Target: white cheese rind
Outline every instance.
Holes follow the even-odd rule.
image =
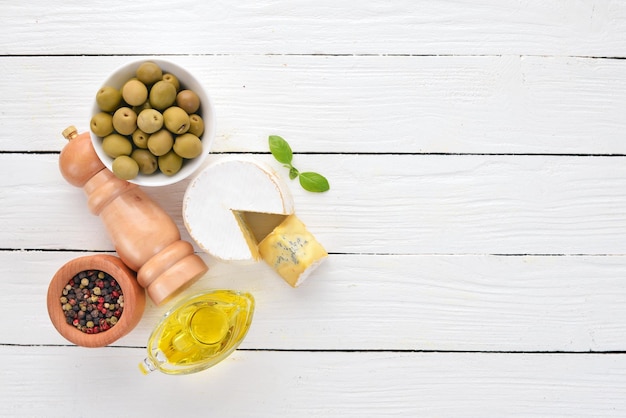
[[[226,156],[214,162],[201,171],[190,183],[183,199],[183,221],[190,235],[202,250],[223,261],[251,261],[258,258],[258,252],[254,240],[250,241],[249,236],[243,231],[237,218],[236,212],[254,212],[287,215],[294,213],[294,203],[288,187],[270,166],[251,158],[239,156]]]

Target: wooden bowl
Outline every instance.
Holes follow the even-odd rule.
[[[69,341],[77,345],[85,347],[102,347],[110,344],[130,332],[137,324],[141,318],[145,307],[145,291],[137,282],[135,273],[126,266],[118,257],[102,254],[80,257],[70,261],[61,267],[53,277],[49,286],[47,296],[47,307],[50,318],[54,326],[61,335]],[[107,273],[117,281],[124,297],[124,309],[118,321],[106,331],[92,334],[88,334],[67,323],[64,311],[60,300],[63,290],[70,280],[79,273],[88,270],[97,270]]]

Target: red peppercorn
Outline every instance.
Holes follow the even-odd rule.
[[[72,323],[73,323],[74,326],[78,326],[80,322],[79,321],[78,319],[74,319]]]

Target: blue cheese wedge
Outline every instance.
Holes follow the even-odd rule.
[[[306,228],[304,224],[293,214],[289,216],[259,243],[258,248],[261,258],[277,272],[291,287],[298,287],[310,274],[329,254],[324,248]]]

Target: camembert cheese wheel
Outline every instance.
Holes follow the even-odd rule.
[[[225,261],[248,261],[259,260],[258,244],[261,240],[250,227],[248,219],[261,215],[266,217],[277,216],[277,224],[295,211],[292,197],[287,186],[271,167],[253,159],[240,156],[228,156],[211,163],[196,176],[188,186],[183,199],[183,222],[193,240],[208,254]],[[268,233],[274,228],[270,227]]]

